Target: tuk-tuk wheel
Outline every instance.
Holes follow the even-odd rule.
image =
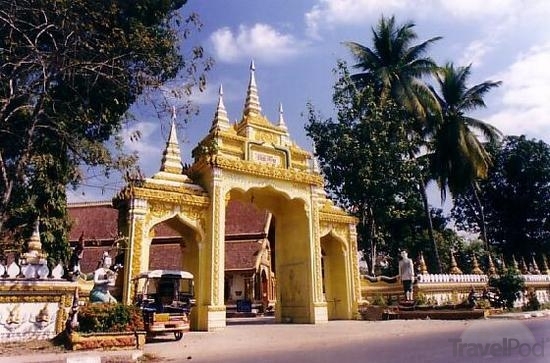
[[[175,340],[177,341],[181,340],[183,336],[183,332],[179,331],[180,332],[174,332]]]

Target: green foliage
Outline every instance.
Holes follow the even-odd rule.
[[[185,98],[180,115],[193,112],[188,97],[194,88],[205,89],[204,73],[211,67],[211,60],[205,57],[202,47],[190,45],[191,30],[201,28],[196,13],[185,18],[179,10],[186,1],[137,0],[133,1],[104,1],[0,0],[0,130],[0,242],[10,241],[11,247],[20,248],[22,239],[30,234],[34,220],[40,215],[44,247],[53,261],[67,258],[65,188],[80,183],[84,173],[81,168],[88,166],[96,172],[110,173],[117,170],[130,179],[140,174],[135,167],[136,155],[124,153],[119,133],[124,125],[131,120],[127,112],[131,104],[154,98],[144,96],[174,78],[184,89],[175,89],[169,97]],[[133,137],[139,137],[139,131]]]
[[[527,296],[528,302],[521,308],[525,311],[536,311],[541,309],[541,304],[537,297],[535,289],[531,288],[528,291]]]
[[[137,307],[129,305],[101,303],[93,303],[80,308],[78,313],[79,331],[83,333],[106,332],[124,332],[143,331],[144,325],[141,310]]]
[[[425,293],[419,291],[414,298],[416,306],[417,305],[427,305],[428,303],[428,299]]]
[[[508,257],[514,254],[518,256],[529,256],[533,253],[538,256],[546,252],[550,247],[550,222],[547,217],[550,213],[550,146],[542,141],[529,140],[524,136],[508,136],[500,143],[491,145],[490,150],[494,165],[489,169],[488,179],[479,182],[479,196],[484,209],[487,228],[487,234],[490,245],[498,252]],[[479,213],[475,207],[475,195],[469,190],[455,199],[452,215],[456,220],[458,228],[472,232],[478,232]]]
[[[477,178],[485,178],[491,163],[490,156],[474,132],[477,131],[492,143],[499,139],[500,133],[495,127],[480,120],[467,116],[466,112],[485,106],[483,96],[493,88],[498,86],[502,83],[487,81],[469,88],[466,83],[470,74],[470,66],[462,67],[455,67],[453,63],[448,63],[444,67],[440,67],[435,74],[439,89],[439,96],[436,90],[431,88],[439,101],[441,112],[441,118],[434,118],[434,123],[430,128],[434,135],[430,155],[430,168],[432,175],[440,187],[442,200],[445,199],[447,187],[453,195],[454,195],[470,187]]]
[[[411,126],[413,119],[407,117],[407,113],[390,100],[383,107],[378,105],[372,87],[357,88],[351,79],[346,64],[340,61],[336,70],[338,81],[335,86],[333,100],[338,113],[338,120],[328,119],[324,120],[310,104],[308,123],[305,130],[314,141],[316,152],[326,183],[327,191],[336,202],[359,218],[358,237],[360,248],[369,251],[369,266],[378,253],[385,251],[395,257],[398,246],[403,243],[403,234],[418,240],[425,238],[421,232],[427,227],[420,216],[422,212],[422,204],[417,187],[417,175],[421,172],[419,164],[408,159],[409,150],[419,141],[409,136],[407,131]]]
[[[371,303],[373,305],[384,307],[387,307],[388,304],[386,298],[381,294],[377,294],[373,296]]]
[[[393,119],[393,123],[403,122],[409,142],[408,149],[406,154],[410,163],[415,165],[418,171],[415,176],[416,190],[420,195],[428,230],[428,234],[437,267],[437,271],[441,272],[441,264],[437,245],[432,224],[431,213],[426,192],[427,177],[426,172],[427,168],[426,159],[418,157],[431,130],[427,128],[429,124],[430,115],[440,115],[439,103],[433,93],[424,81],[423,77],[432,74],[437,68],[435,62],[426,54],[430,46],[442,37],[435,37],[418,44],[412,44],[418,37],[414,29],[414,22],[397,23],[394,16],[388,17],[382,16],[379,20],[376,27],[372,27],[372,46],[368,47],[355,42],[344,42],[358,63],[353,66],[361,71],[351,76],[355,86],[360,89],[371,88],[374,94],[374,102],[381,108],[394,105],[400,108],[401,115]]]
[[[514,302],[520,297],[525,285],[523,278],[517,270],[511,267],[510,267],[504,271],[501,271],[499,275],[490,277],[488,285],[498,290],[498,298],[502,305],[508,309],[514,308]]]

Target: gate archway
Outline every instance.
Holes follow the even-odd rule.
[[[159,172],[152,177],[126,187],[114,201],[120,212],[120,227],[129,240],[125,273],[124,300],[129,303],[132,293],[130,279],[146,267],[149,259],[149,231],[155,225],[165,220],[186,239],[192,241],[188,256],[183,256],[182,266],[187,266],[196,276],[196,305],[192,325],[193,330],[212,330],[226,326],[225,291],[227,284],[224,276],[225,256],[225,214],[228,201],[234,199],[250,202],[272,213],[276,222],[274,231],[275,245],[276,297],[275,316],[277,322],[320,323],[332,319],[351,319],[357,316],[357,303],[360,299],[360,289],[355,226],[356,220],[332,204],[323,192],[323,179],[310,153],[298,147],[291,140],[280,108],[278,124],[273,124],[262,115],[257,90],[253,63],[242,120],[234,125],[229,123],[221,92],[210,131],[193,151],[194,163],[184,174],[175,128],[173,123]],[[323,290],[322,264],[322,245],[330,257],[329,270],[335,271],[329,280],[335,295],[345,296],[332,313]]]

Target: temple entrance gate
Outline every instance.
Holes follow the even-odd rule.
[[[361,299],[355,226],[357,221],[327,199],[323,189],[323,179],[311,154],[291,142],[281,109],[278,124],[272,124],[261,113],[254,72],[252,63],[249,84],[242,120],[231,126],[223,102],[221,89],[217,108],[209,133],[192,152],[194,163],[188,170],[183,170],[174,123],[165,149],[160,171],[151,178],[131,184],[121,191],[114,203],[119,210],[119,229],[129,238],[125,260],[123,298],[128,303],[132,296],[131,278],[148,267],[150,245],[154,226],[165,221],[180,234],[186,247],[181,265],[194,274],[196,279],[196,306],[191,318],[191,327],[195,330],[210,330],[226,327],[226,311],[224,303],[225,271],[225,217],[227,201],[234,199],[249,202],[272,213],[275,219],[275,267],[277,278],[275,316],[277,322],[290,323],[320,323],[332,319],[352,319],[357,317],[357,303]],[[323,279],[322,263],[326,266]]]

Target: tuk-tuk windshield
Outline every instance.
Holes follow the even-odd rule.
[[[143,306],[153,304],[160,306],[170,305],[177,306],[183,305],[188,306],[193,304],[194,287],[192,275],[183,271],[180,273],[161,273],[157,270],[146,273],[142,273],[136,278],[137,288],[136,302]]]

